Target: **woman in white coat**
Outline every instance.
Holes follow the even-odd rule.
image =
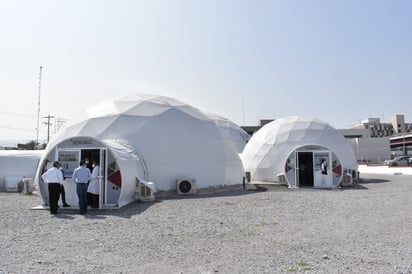
[[[87,190],[88,194],[88,201],[92,208],[99,208],[99,177],[98,179],[99,174],[99,170],[100,168],[96,161],[93,161],[92,164],[93,169],[92,172],[90,182]]]

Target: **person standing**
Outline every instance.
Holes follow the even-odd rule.
[[[66,202],[66,198],[64,184],[61,184],[61,196],[63,204],[63,207],[72,207]],[[63,178],[64,181],[66,178],[64,174],[64,173],[61,163],[59,169],[61,170]]]
[[[84,215],[87,211],[87,184],[91,177],[91,175],[90,171],[86,166],[85,160],[81,160],[80,162],[80,166],[74,170],[73,175],[73,182],[76,183],[76,189],[78,197],[79,202],[80,214]]]
[[[63,181],[63,177],[62,173],[60,169],[60,163],[57,161],[55,161],[52,168],[48,169],[41,177],[42,178],[44,182],[48,184],[49,197],[49,201],[50,213],[52,214],[56,214],[61,213],[57,211],[58,207],[58,202],[60,195],[61,188]]]
[[[92,208],[98,208],[99,206],[99,177],[98,179],[99,173],[99,166],[96,161],[92,161],[92,164],[93,170],[91,174],[91,177],[87,192],[88,192],[88,201],[90,204]]]

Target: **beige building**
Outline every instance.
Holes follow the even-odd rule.
[[[391,117],[391,123],[382,123],[379,118],[368,118],[361,120],[361,123],[355,126],[352,126],[349,130],[357,130],[361,129],[369,131],[370,137],[372,138],[376,138],[388,137],[401,134],[404,134],[411,131],[412,124],[408,123],[405,123],[405,119],[403,114],[397,114]],[[349,131],[346,132],[351,135]]]

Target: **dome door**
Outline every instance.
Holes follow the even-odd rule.
[[[300,151],[296,152],[296,163],[297,161],[296,170],[296,183],[297,187],[301,187],[306,186],[313,187],[314,185],[314,175],[313,171],[314,161],[313,152],[311,151]]]
[[[317,151],[313,153],[314,171],[314,187],[317,188],[329,188],[333,187],[332,171],[331,168],[332,167],[331,162],[332,159],[330,151]]]

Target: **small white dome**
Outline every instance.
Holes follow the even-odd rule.
[[[351,146],[341,133],[328,124],[316,119],[307,118],[296,116],[292,116],[278,119],[266,125],[253,135],[244,149],[242,156],[245,171],[250,171],[252,180],[263,181],[276,181],[276,175],[288,172],[287,163],[290,158],[292,153],[297,150],[329,150],[336,156],[343,169],[357,169],[357,165],[353,150]]]

